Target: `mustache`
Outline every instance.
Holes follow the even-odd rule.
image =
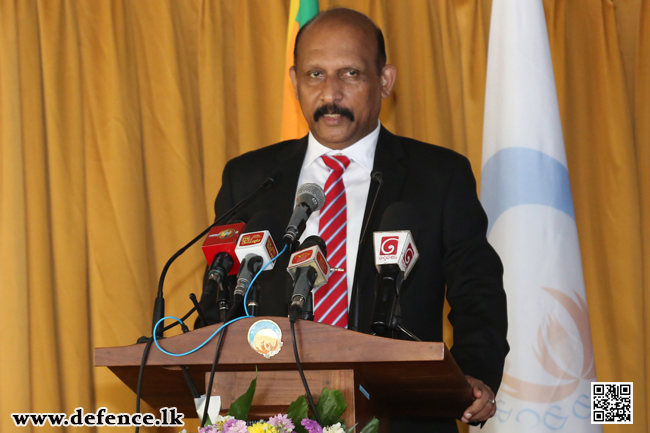
[[[354,115],[352,111],[346,108],[341,107],[336,104],[330,103],[331,104],[326,104],[322,106],[315,110],[314,115],[314,121],[317,122],[320,118],[326,114],[337,114],[343,116],[347,118],[351,121],[354,121]]]

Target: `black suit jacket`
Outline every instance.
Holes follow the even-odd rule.
[[[445,148],[394,135],[382,127],[377,144],[373,170],[381,172],[384,180],[377,204],[376,217],[370,222],[370,233],[377,230],[384,211],[392,203],[398,201],[411,203],[419,210],[422,223],[416,243],[421,256],[403,286],[401,301],[403,325],[421,339],[427,341],[442,341],[443,309],[445,294],[451,307],[449,317],[454,329],[454,342],[451,352],[464,373],[482,380],[496,392],[500,384],[506,354],[509,349],[506,340],[507,323],[505,294],[502,283],[503,268],[499,257],[486,240],[487,218],[476,195],[476,184],[469,162],[465,157]],[[286,141],[244,154],[228,162],[223,173],[223,183],[215,203],[216,216],[221,215],[254,190],[268,177],[272,175],[280,181],[241,211],[250,216],[261,210],[272,211],[282,223],[288,222],[293,210],[297,184],[307,147],[307,136],[301,139]],[[288,299],[286,266],[288,255],[278,260],[275,270],[260,275],[261,290],[260,315],[286,316]],[[359,291],[359,331],[369,333],[373,302],[376,271],[374,265],[372,239],[370,238],[357,257],[357,276]],[[436,428],[415,423],[398,427],[397,422],[392,423],[392,431],[456,431],[456,425],[448,420]],[[372,200],[369,196],[363,220],[367,219]]]

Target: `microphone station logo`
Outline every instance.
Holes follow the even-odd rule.
[[[294,255],[292,260],[291,261],[291,265],[295,265],[306,261],[311,258],[313,251],[311,250],[307,250],[301,253],[298,253]]]
[[[318,265],[320,268],[322,273],[324,274],[328,273],[329,267],[329,266],[326,260],[323,255],[319,252],[318,252],[316,257]]]
[[[269,236],[266,242],[266,247],[268,254],[271,259],[275,258],[278,253],[274,243],[271,237]]]
[[[208,237],[217,237],[220,239],[226,239],[234,236],[238,234],[240,232],[236,229],[232,228],[228,229],[225,229],[218,233],[209,235]]]
[[[259,243],[263,241],[264,236],[264,232],[257,232],[253,233],[245,234],[241,239],[239,245],[242,246],[247,246],[254,245]]]
[[[410,265],[415,253],[413,246],[411,243],[409,243],[403,257],[404,266],[407,267]]]
[[[399,242],[399,236],[385,236],[381,238],[380,247],[380,257],[384,259],[389,257],[385,257],[390,255],[390,258],[397,258],[397,253]]]

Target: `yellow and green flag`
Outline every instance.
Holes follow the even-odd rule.
[[[307,134],[308,130],[308,126],[302,114],[291,83],[289,75],[289,69],[293,64],[293,53],[296,36],[300,28],[316,15],[319,13],[319,5],[318,0],[291,0],[290,8],[285,66],[283,105],[282,120],[281,139],[284,140],[298,138]]]

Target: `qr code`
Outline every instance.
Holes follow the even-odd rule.
[[[633,419],[632,415],[633,411],[632,399],[633,397],[633,382],[591,382],[591,389],[592,412],[591,424],[633,424]]]

